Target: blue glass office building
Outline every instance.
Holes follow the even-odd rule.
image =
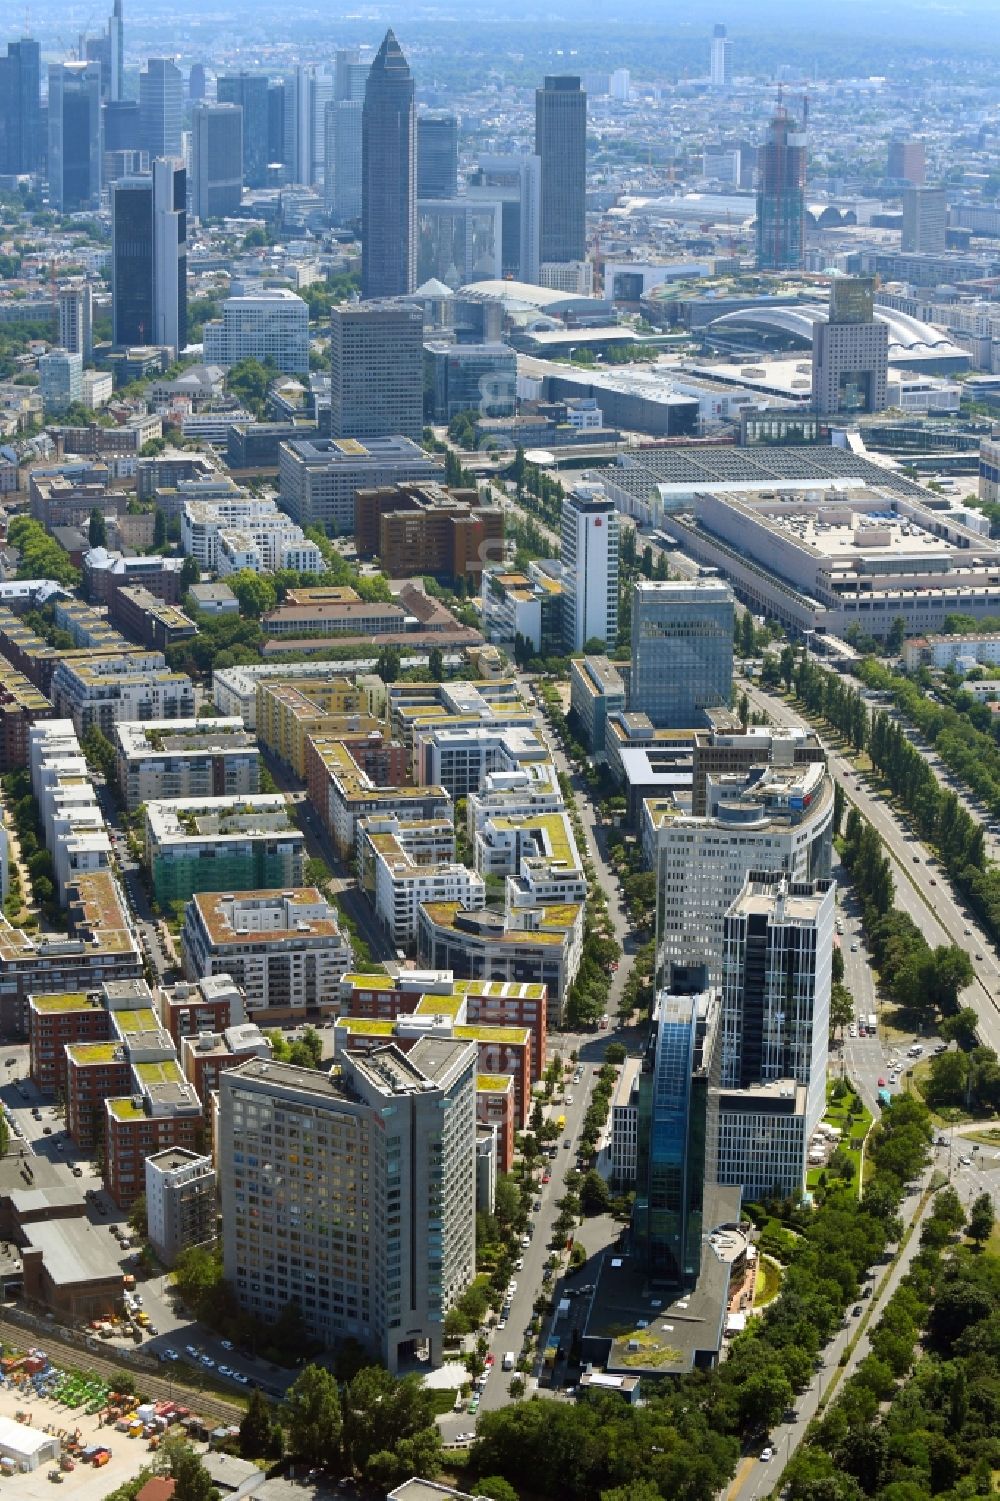
[[[732,688],[733,666],[734,597],[728,584],[721,580],[705,578],[688,581],[638,582],[633,597],[630,709],[646,714],[655,727],[694,728],[705,724],[706,711],[729,704]]]

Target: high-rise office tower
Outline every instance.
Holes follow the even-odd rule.
[[[259,294],[250,293],[228,298],[223,304],[221,319],[209,320],[204,326],[204,353],[206,362],[229,367],[249,358],[271,363],[287,374],[303,375],[308,373],[309,363],[308,306],[303,299],[286,288],[270,288]]]
[[[182,158],[183,78],[180,70],[171,58],[149,58],[144,72],[140,73],[139,88],[142,146],[147,153],[151,162],[156,158]]]
[[[586,143],[587,97],[577,76],[546,76],[543,88],[536,89],[535,150],[541,167],[540,263],[584,261],[586,252]]]
[[[417,199],[453,199],[458,193],[458,124],[454,115],[441,113],[419,115],[417,119]]]
[[[945,251],[948,212],[945,188],[936,186],[905,187],[902,197],[903,208],[901,246],[902,252],[938,255]]]
[[[906,183],[912,186],[923,186],[926,181],[926,156],[924,142],[893,138],[888,144],[887,177],[893,181]]]
[[[579,482],[565,498],[562,505],[561,556],[564,570],[563,587],[563,626],[564,642],[569,652],[579,652],[588,641],[596,640],[613,647],[617,639],[618,617],[619,534],[617,509],[600,484]]]
[[[38,360],[38,369],[40,381],[39,388],[45,415],[57,415],[65,411],[70,405],[82,401],[83,391],[82,355],[57,348],[51,350]]]
[[[169,160],[154,160],[151,175],[122,180],[111,187],[113,336],[116,347],[136,345],[165,345],[179,354],[187,343],[186,169]]]
[[[283,79],[268,84],[268,169],[285,163],[285,148],[286,134],[285,125],[286,103],[286,87]]]
[[[731,45],[725,24],[718,23],[714,26],[711,44],[710,67],[710,82],[712,87],[716,89],[728,88],[731,83]]]
[[[667,582],[639,581],[634,588],[632,614],[632,664],[630,686],[630,708],[647,715],[656,727],[691,728],[703,725],[707,711],[730,703],[733,674],[734,597],[729,585],[721,580],[697,579]]]
[[[39,167],[42,143],[40,101],[40,50],[37,41],[26,38],[8,43],[6,57],[0,57],[0,173],[15,175],[36,172]]]
[[[360,218],[362,205],[362,128],[363,102],[359,100],[335,100],[326,105],[326,142],[324,172],[324,204],[335,223],[344,224]]]
[[[386,34],[370,70],[366,86],[362,122],[362,293],[365,298],[407,295],[415,291],[416,247],[416,124],[413,77],[401,49],[391,29]]]
[[[609,97],[617,103],[625,103],[629,102],[631,80],[630,69],[620,68],[613,71],[609,80]]]
[[[708,1154],[711,1090],[718,1076],[719,995],[708,988],[705,972],[695,970],[685,983],[678,979],[675,988],[661,990],[654,1005],[651,1032],[638,1080],[635,1199],[632,1216],[632,1236],[634,1251],[650,1279],[668,1286],[694,1287],[701,1266],[705,1182],[715,1180]]]
[[[430,1365],[441,1363],[445,1316],[475,1274],[476,1044],[426,1036],[405,1053],[394,1046],[341,1055],[339,1073],[324,1073],[257,1059],[220,1075],[219,1161],[225,1274],[241,1307],[262,1323],[273,1323],[291,1301],[301,1306],[315,1335],[330,1345],[352,1337],[394,1372],[413,1358],[419,1345],[429,1346]]]
[[[50,200],[53,207],[63,212],[97,208],[100,202],[102,153],[102,124],[100,95],[101,73],[97,63],[70,62],[49,65],[48,137],[49,141],[48,171]]]
[[[850,412],[878,412],[885,409],[887,402],[888,324],[875,318],[873,300],[874,284],[872,278],[838,277],[831,282],[828,320],[814,323],[812,354],[813,406],[818,413],[825,415]]]
[[[331,309],[331,436],[362,440],[400,435],[419,440],[423,427],[423,317],[420,307],[400,302],[365,302]]]
[[[191,157],[192,189],[191,204],[194,215],[202,221],[224,217],[237,211],[241,202],[243,182],[243,110],[239,104],[201,102],[192,111]]]
[[[786,1197],[804,1187],[808,1143],[825,1110],[834,918],[834,881],[796,884],[777,872],[769,876],[752,875],[725,917],[720,1083],[717,1105],[716,1172],[720,1183],[739,1184],[748,1198],[775,1193]]]
[[[206,78],[204,65],[198,62],[191,64],[188,77],[188,99],[193,103],[201,102],[206,96]]]
[[[338,101],[363,102],[371,63],[360,61],[357,49],[340,49],[335,55],[333,100]]]
[[[536,155],[527,153],[507,156],[482,157],[468,180],[467,197],[500,203],[501,209],[501,273],[503,277],[535,284],[539,278],[541,179],[541,163]]]
[[[756,244],[758,269],[779,271],[800,269],[803,257],[807,148],[804,128],[780,105],[770,123],[766,140],[758,149],[758,181],[756,199]]]
[[[287,180],[308,186],[317,181],[322,173],[325,144],[325,105],[333,98],[333,78],[318,73],[315,68],[299,65],[287,85],[285,119],[285,159]]]
[[[93,362],[93,320],[92,287],[89,281],[77,285],[60,288],[58,294],[58,342],[60,347],[71,353],[79,354],[85,366]]]
[[[96,38],[88,38],[86,45],[86,59],[100,65],[102,100],[116,102],[124,99],[124,76],[122,0],[114,0],[113,12],[109,19],[107,31]]]
[[[219,102],[239,105],[243,112],[242,130],[243,148],[243,177],[246,188],[258,188],[266,185],[269,158],[268,143],[268,81],[266,76],[241,73],[233,75],[221,75],[217,81],[217,97]]]

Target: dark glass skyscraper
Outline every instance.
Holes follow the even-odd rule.
[[[805,131],[801,124],[790,117],[780,105],[770,123],[765,142],[758,149],[757,221],[756,236],[758,270],[798,270],[802,266],[804,246],[804,211],[807,153]]]
[[[113,336],[116,347],[148,344],[165,345],[180,353],[187,343],[186,238],[186,171],[172,161],[156,160],[149,176],[123,179],[112,186],[112,239]]]
[[[543,88],[536,90],[535,153],[541,160],[540,259],[541,263],[583,261],[586,250],[586,135],[587,97],[576,76],[546,76]]]
[[[99,207],[101,186],[102,128],[100,91],[101,71],[98,63],[69,62],[49,65],[49,106],[48,111],[49,145],[48,172],[51,207],[66,212]]]
[[[430,114],[419,116],[417,122],[417,199],[451,199],[458,195],[458,129],[456,117],[449,114]]]
[[[26,38],[20,41],[7,43],[7,56],[0,59],[0,172],[14,174],[34,172],[38,169],[41,148],[40,121],[40,50],[37,41]]]
[[[285,162],[285,134],[286,88],[283,80],[269,84],[267,93],[268,113],[268,134],[267,157],[269,166]]]
[[[225,217],[239,210],[243,189],[242,108],[234,103],[212,103],[202,101],[193,107],[190,157],[192,176],[191,204],[193,213],[202,221]]]
[[[122,0],[114,0],[113,12],[109,20],[107,31],[95,38],[88,38],[86,45],[86,60],[97,62],[101,70],[101,94],[105,101],[117,102],[124,98],[123,25]]]
[[[243,112],[243,172],[245,185],[250,188],[262,187],[267,183],[268,149],[268,81],[265,75],[255,75],[244,73],[220,76],[217,82],[217,97],[219,102],[241,105]]]
[[[416,215],[416,124],[413,77],[391,28],[387,33],[369,72],[362,114],[362,293],[365,298],[407,295],[415,290],[417,220]]]

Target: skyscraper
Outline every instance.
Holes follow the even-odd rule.
[[[814,323],[812,354],[813,407],[823,416],[843,412],[880,412],[887,403],[888,325],[874,317],[873,298],[874,281],[870,278],[838,277],[831,282],[828,320]]]
[[[716,89],[728,88],[731,83],[731,44],[727,35],[727,29],[724,24],[718,23],[714,26],[711,45],[710,68],[710,82],[712,87]]]
[[[225,1274],[241,1307],[258,1320],[272,1324],[291,1301],[301,1305],[314,1335],[330,1345],[348,1338],[356,1339],[393,1372],[413,1358],[419,1345],[428,1345],[431,1365],[441,1363],[445,1315],[475,1276],[476,1044],[426,1036],[405,1053],[394,1046],[341,1055],[339,1073],[325,1073],[257,1059],[220,1075],[219,1156]]]
[[[539,278],[541,165],[537,155],[524,153],[515,155],[482,157],[470,177],[467,188],[467,197],[501,203],[501,276],[535,284]]]
[[[146,70],[140,73],[139,88],[142,146],[147,152],[151,163],[156,157],[180,158],[182,153],[183,93],[183,78],[181,72],[171,58],[150,58],[147,62]]]
[[[38,360],[38,370],[40,381],[39,387],[45,415],[57,415],[73,404],[81,401],[83,393],[82,358],[80,354],[56,348],[51,350]]]
[[[420,307],[399,302],[371,302],[331,308],[331,436],[362,441],[400,435],[419,440],[423,427],[423,319]]]
[[[37,41],[25,38],[20,41],[7,43],[7,56],[0,59],[0,173],[16,175],[38,171],[41,146],[40,100],[40,50]]]
[[[756,201],[757,269],[779,271],[799,269],[802,265],[804,246],[804,208],[807,156],[805,129],[779,105],[770,123],[766,140],[758,149],[758,181]]]
[[[217,81],[217,97],[219,102],[240,105],[243,111],[242,131],[243,147],[243,175],[246,188],[257,188],[266,185],[269,158],[268,141],[268,81],[266,76],[242,72],[234,75],[221,75]]]
[[[632,1218],[633,1247],[649,1278],[669,1286],[694,1287],[701,1265],[705,1181],[715,1179],[707,1154],[711,1086],[718,1081],[719,994],[708,989],[704,970],[692,972],[688,989],[679,978],[675,988],[661,991],[654,1005],[650,1038],[639,1075],[637,1113],[636,1192]]]
[[[926,156],[923,142],[894,138],[888,143],[887,176],[892,181],[901,181],[913,186],[924,186],[926,179]]]
[[[69,353],[80,354],[85,365],[93,362],[93,335],[92,288],[90,282],[85,281],[77,285],[60,288],[58,294],[58,345]]]
[[[370,69],[370,63],[360,61],[358,49],[340,49],[335,55],[333,101],[347,101],[363,103],[368,76]]]
[[[699,579],[668,582],[638,581],[633,592],[630,708],[647,715],[655,727],[690,728],[704,724],[706,711],[730,703],[733,673],[734,596],[728,584],[721,580]]]
[[[902,252],[941,255],[946,247],[946,233],[948,212],[945,188],[935,186],[913,186],[903,189],[902,202],[903,210],[901,244]]]
[[[175,163],[161,159],[154,161],[151,175],[124,179],[112,186],[112,282],[114,343],[118,348],[134,345],[165,345],[179,354],[187,342],[186,171]]]
[[[420,114],[417,119],[417,199],[453,199],[458,193],[458,125],[454,114]]]
[[[536,89],[535,152],[541,163],[540,259],[541,263],[583,261],[586,253],[586,145],[587,97],[577,76],[546,76],[543,88]]]
[[[224,217],[238,210],[242,195],[243,177],[242,108],[239,104],[201,102],[192,111],[191,165],[192,177],[192,212],[202,221]]]
[[[285,138],[286,88],[283,80],[268,84],[268,168],[285,163]]]
[[[561,558],[563,565],[563,621],[564,641],[568,652],[579,652],[590,639],[612,646],[616,643],[618,619],[619,531],[617,509],[600,484],[579,482],[565,498],[562,505]]]
[[[86,45],[86,59],[98,63],[101,70],[101,91],[103,100],[115,102],[124,99],[124,77],[122,0],[114,0],[113,11],[106,32],[95,38],[88,38]]]
[[[362,203],[362,127],[363,101],[333,99],[326,107],[326,138],[324,172],[324,203],[335,223],[343,224],[360,218]]]
[[[362,120],[362,293],[365,298],[407,295],[415,290],[416,246],[416,124],[413,80],[408,64],[391,29],[386,34],[370,70],[366,86]]]
[[[50,200],[53,207],[64,212],[99,207],[101,185],[102,127],[100,94],[101,72],[97,63],[69,62],[49,65],[49,98],[48,117],[49,151],[48,168]]]
[[[193,104],[202,100],[206,97],[206,82],[204,65],[198,61],[191,65],[188,77],[188,98]]]

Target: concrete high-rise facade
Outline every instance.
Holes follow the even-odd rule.
[[[888,325],[875,318],[873,299],[874,281],[869,278],[841,277],[831,283],[828,321],[816,321],[813,336],[812,359],[813,406],[822,415],[858,412],[874,413],[884,410],[887,403]]]
[[[333,100],[363,103],[369,70],[370,63],[360,61],[358,49],[340,49],[335,53],[333,88]]]
[[[88,281],[74,286],[60,288],[58,294],[59,346],[69,352],[80,354],[85,365],[93,363],[93,310],[92,287]]]
[[[618,617],[619,527],[616,507],[599,484],[581,482],[564,499],[562,508],[561,557],[564,570],[563,587],[563,635],[567,652],[578,652],[592,639],[613,647],[617,639]]]
[[[887,176],[891,181],[907,183],[912,186],[923,186],[926,181],[926,155],[924,142],[896,138],[889,141],[887,163]]]
[[[903,252],[939,255],[945,251],[948,212],[945,188],[937,186],[913,186],[904,189],[902,197],[903,216],[902,221],[901,248]]]
[[[796,270],[801,267],[804,253],[805,191],[807,158],[806,134],[803,126],[780,105],[770,123],[765,141],[758,149],[758,178],[756,200],[756,245],[758,269],[775,271]]]
[[[535,152],[541,163],[540,263],[584,261],[586,252],[586,152],[587,98],[578,76],[546,76],[543,88],[536,89],[535,132]]]
[[[192,182],[191,205],[193,214],[201,221],[222,218],[237,211],[241,203],[243,183],[243,110],[239,104],[202,102],[194,106],[192,113],[191,162]]]
[[[38,360],[39,387],[45,415],[57,415],[65,411],[69,406],[82,400],[83,392],[83,370],[81,354],[54,348]]]
[[[173,161],[156,160],[150,175],[123,179],[111,187],[113,336],[116,347],[150,344],[165,345],[180,354],[187,342],[186,170]]]
[[[468,182],[467,197],[499,203],[501,215],[501,277],[535,284],[539,279],[540,256],[541,162],[537,155],[526,153],[506,156],[482,157]]]
[[[362,132],[363,101],[335,99],[326,105],[326,139],[324,173],[324,200],[326,208],[336,223],[343,224],[360,218],[362,207]]]
[[[630,708],[647,715],[657,727],[696,728],[704,723],[707,711],[730,703],[733,673],[733,641],[735,602],[730,586],[721,580],[697,579],[668,582],[639,581],[634,588],[632,614],[632,664],[630,684]]]
[[[28,37],[8,44],[5,57],[0,58],[0,173],[15,175],[38,171],[42,144],[40,101],[40,48],[37,42]]]
[[[727,35],[727,29],[724,24],[718,23],[714,26],[711,44],[710,65],[710,84],[715,89],[729,88],[732,80],[731,67],[731,43]]]
[[[268,81],[266,76],[243,73],[223,75],[217,80],[217,98],[220,103],[239,105],[243,110],[242,130],[243,178],[246,188],[258,188],[266,185],[269,158],[268,145]]]
[[[419,115],[417,119],[417,199],[452,199],[458,194],[458,124],[454,115],[441,113]]]
[[[100,202],[102,153],[101,72],[97,63],[69,62],[49,65],[48,139],[49,143],[48,163],[49,193],[52,207],[63,212],[97,208]]]
[[[407,295],[415,291],[416,251],[416,122],[413,77],[393,31],[388,30],[371,68],[366,86],[362,123],[362,294],[366,298]]]
[[[223,303],[223,317],[205,323],[203,335],[206,362],[229,366],[250,358],[271,362],[288,375],[308,374],[308,306],[303,299],[286,288],[273,288],[262,293],[230,297]]]
[[[428,1346],[432,1366],[441,1363],[445,1316],[475,1275],[475,1170],[477,1049],[474,1042],[425,1037],[406,1054],[393,1046],[342,1055],[340,1072],[327,1074],[257,1059],[220,1075],[219,1169],[222,1197],[223,1255],[226,1277],[243,1309],[264,1323],[273,1323],[290,1301],[299,1304],[312,1332],[329,1345],[353,1337],[393,1372],[412,1359],[418,1346]]]
[[[400,435],[419,440],[423,430],[423,311],[416,305],[389,301],[364,303],[331,309],[331,436],[361,440]]]
[[[147,152],[151,162],[156,158],[182,158],[183,98],[184,94],[183,77],[175,62],[169,58],[149,58],[139,80],[139,94],[142,148]]]

